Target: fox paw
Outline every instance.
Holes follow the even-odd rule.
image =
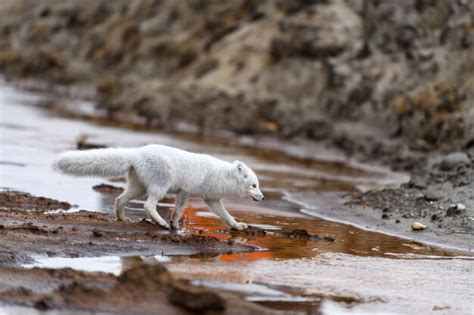
[[[242,222],[238,222],[234,227],[233,225],[233,229],[239,230],[240,231],[248,229],[248,225],[247,224]]]
[[[170,225],[166,222],[157,222],[158,224],[159,225],[164,228],[169,230],[171,229]]]
[[[131,223],[132,221],[126,216],[122,216],[120,217],[116,217],[116,221],[118,222]]]
[[[180,228],[180,224],[179,222],[175,223],[176,222],[170,222],[171,228],[175,230],[178,230]]]

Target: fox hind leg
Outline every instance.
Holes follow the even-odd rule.
[[[178,229],[179,227],[179,223],[184,212],[184,210],[188,196],[185,192],[181,191],[180,190],[177,194],[176,199],[175,210],[172,216],[171,225],[174,229]]]
[[[124,192],[115,199],[115,204],[114,208],[115,216],[116,220],[118,221],[131,222],[126,216],[124,212],[124,208],[127,202],[132,199],[139,197],[145,193],[145,189],[136,176],[134,170],[130,169],[127,175],[127,186]]]

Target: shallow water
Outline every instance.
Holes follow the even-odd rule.
[[[375,312],[413,310],[427,312],[438,306],[447,312],[459,313],[469,310],[473,300],[473,262],[471,257],[462,257],[450,252],[414,242],[308,216],[302,213],[297,205],[281,199],[285,194],[307,191],[348,193],[369,188],[395,184],[406,180],[406,176],[344,160],[324,150],[299,144],[258,140],[246,137],[228,140],[197,136],[132,130],[64,118],[31,105],[36,102],[53,96],[23,92],[7,86],[0,87],[0,187],[28,192],[33,194],[67,201],[85,209],[107,212],[112,210],[113,198],[93,191],[91,187],[106,181],[99,179],[69,177],[50,171],[50,164],[58,153],[75,147],[75,141],[79,135],[87,135],[90,142],[112,146],[131,147],[154,143],[170,145],[197,152],[206,152],[226,160],[243,160],[258,173],[266,200],[261,203],[245,200],[227,200],[226,205],[238,219],[267,230],[267,236],[229,235],[223,223],[206,210],[198,199],[189,202],[185,218],[186,233],[204,234],[258,246],[262,250],[250,253],[226,254],[210,257],[171,257],[162,252],[150,257],[119,257],[115,256],[70,258],[38,256],[36,262],[25,267],[70,267],[83,270],[118,273],[137,264],[162,262],[167,264],[172,272],[205,285],[239,293],[248,299],[277,308],[308,311],[320,305],[328,313],[367,311]],[[304,229],[313,234],[333,237],[335,242],[314,241],[286,238],[278,234],[281,230]],[[93,103],[75,101],[66,103],[85,114],[93,112]],[[126,208],[133,216],[143,216],[141,201],[135,201]],[[440,290],[440,278],[449,279]],[[257,140],[260,150],[252,148]],[[171,205],[162,203],[163,208]]]

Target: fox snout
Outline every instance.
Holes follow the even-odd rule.
[[[260,191],[256,192],[252,192],[250,193],[250,197],[255,201],[261,201],[265,199],[263,193]]]

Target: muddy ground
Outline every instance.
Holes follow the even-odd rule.
[[[150,255],[160,252],[167,255],[184,255],[199,254],[216,255],[223,252],[242,251],[253,251],[252,247],[241,245],[224,243],[215,238],[196,235],[182,235],[174,233],[164,233],[153,224],[139,217],[133,219],[138,222],[131,224],[127,224],[115,221],[113,215],[83,210],[78,210],[70,213],[54,212],[59,209],[68,210],[71,206],[66,203],[33,196],[25,193],[13,192],[2,192],[0,195],[2,243],[2,253],[5,261],[12,260],[20,263],[23,256],[31,256],[43,254],[54,256],[65,255],[71,257],[104,255],[125,252],[131,255]],[[45,205],[40,204],[45,199]],[[15,257],[18,252],[21,256]]]
[[[218,314],[272,314],[276,312],[252,303],[243,301],[239,298],[230,294],[221,293],[217,294],[212,290],[192,285],[187,281],[175,279],[163,266],[150,264],[131,268],[117,277],[110,274],[94,272],[82,272],[69,269],[51,269],[39,268],[27,269],[11,267],[4,267],[0,268],[2,290],[0,292],[0,299],[5,302],[32,307],[40,311],[55,310],[61,310],[65,313],[77,311],[82,312],[112,312],[142,314],[154,314],[158,311],[168,314],[191,314],[195,313]]]
[[[142,223],[126,224],[115,221],[110,214],[104,214],[82,210],[70,213],[62,212],[72,207],[68,203],[12,191],[0,193],[0,233],[2,241],[0,257],[0,299],[5,303],[10,303],[33,307],[39,310],[58,309],[78,309],[94,311],[131,311],[142,314],[154,313],[158,307],[163,312],[174,314],[182,314],[190,312],[249,313],[270,313],[270,311],[229,294],[218,294],[210,290],[194,286],[183,280],[176,280],[160,264],[141,266],[131,263],[127,269],[127,258],[123,259],[124,272],[118,277],[108,274],[75,271],[67,268],[58,270],[43,268],[24,269],[16,266],[30,262],[37,256],[64,257],[79,257],[113,255],[126,255],[130,256],[153,255],[160,252],[164,255],[206,256],[210,257],[223,253],[256,251],[254,247],[231,242],[221,241],[214,237],[197,235],[182,235],[161,230],[154,224],[146,222]]]

